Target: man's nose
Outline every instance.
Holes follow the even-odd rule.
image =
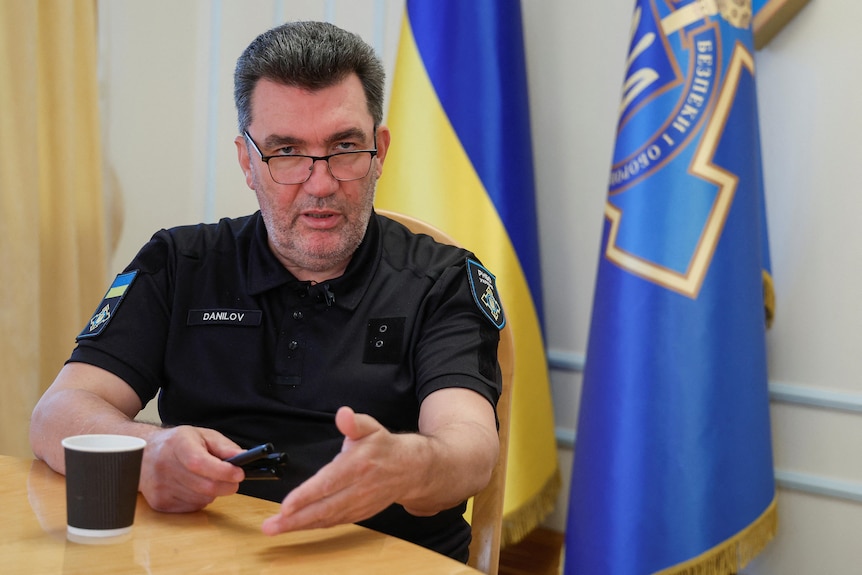
[[[308,179],[304,184],[304,187],[309,193],[321,195],[327,195],[332,193],[338,186],[339,182],[332,175],[329,169],[328,161],[319,159],[314,161],[311,167],[311,173]]]

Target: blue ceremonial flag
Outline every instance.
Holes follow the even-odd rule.
[[[771,288],[761,168],[750,2],[636,0],[608,195],[578,424],[566,538],[565,573],[570,575],[735,573],[773,538],[777,522],[770,430],[765,335],[767,314],[771,317]]]
[[[519,0],[407,0],[400,40],[387,123],[392,132],[392,144],[387,155],[375,202],[377,207],[411,215],[432,224],[475,253],[496,277],[505,315],[515,340],[508,460],[504,507],[503,542],[518,541],[553,509],[560,484],[549,381],[542,331],[542,298],[525,59],[520,4]]]

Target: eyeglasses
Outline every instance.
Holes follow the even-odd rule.
[[[277,183],[284,185],[302,184],[310,178],[315,162],[320,161],[326,162],[329,172],[336,180],[344,182],[361,179],[369,174],[372,158],[377,155],[376,140],[376,129],[374,139],[374,149],[341,152],[324,156],[296,155],[276,155],[264,156],[259,148],[247,131],[243,132],[245,136],[257,152],[263,162],[267,164],[272,179]]]

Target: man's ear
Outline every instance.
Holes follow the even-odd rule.
[[[247,185],[250,189],[254,190],[254,180],[250,163],[250,159],[247,142],[243,136],[237,136],[235,139],[235,143],[237,150],[238,160],[245,177]]]
[[[382,169],[391,139],[391,134],[387,126],[382,125],[377,128],[377,153],[376,157],[378,161],[376,164],[377,175],[378,179],[382,174]]]

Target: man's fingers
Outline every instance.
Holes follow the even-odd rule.
[[[370,416],[365,414],[358,414],[348,407],[342,407],[337,411],[335,419],[336,425],[340,432],[347,438],[353,440],[358,440],[384,428],[377,420]]]

